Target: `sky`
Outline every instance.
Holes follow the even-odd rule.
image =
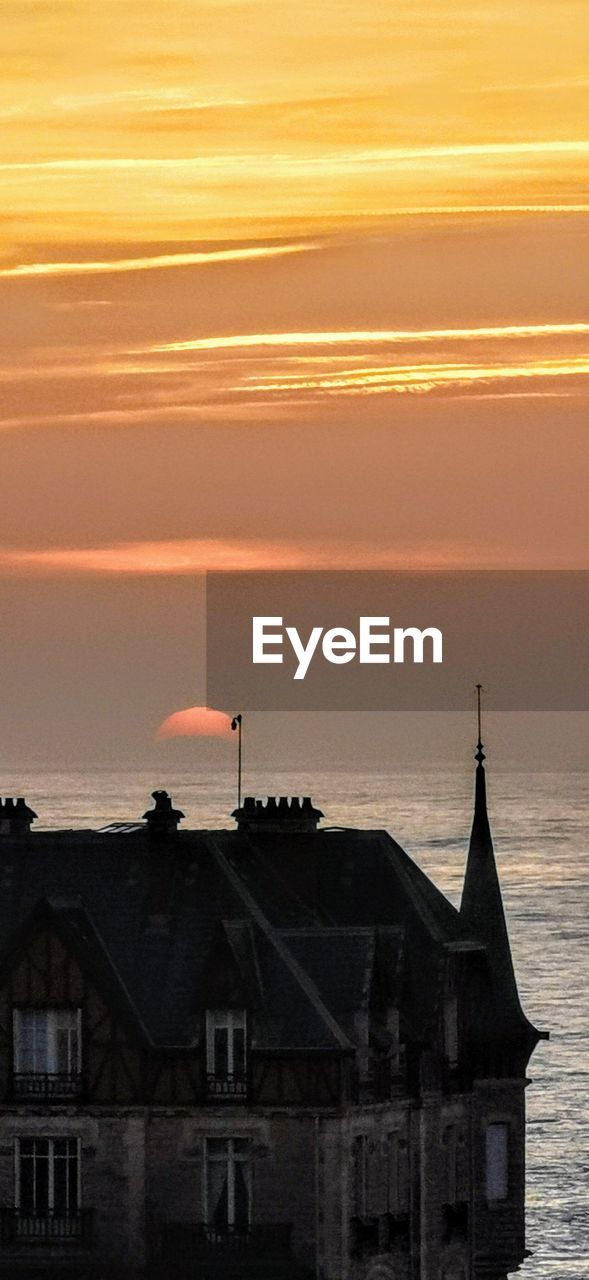
[[[587,567],[589,263],[589,31],[584,0],[325,1],[213,0],[3,0],[0,100],[0,582],[3,642],[4,759],[16,742],[23,760],[58,750],[64,758],[111,752],[115,739],[129,759],[144,748],[161,717],[191,703],[203,683],[199,575],[208,568],[352,567]],[[145,675],[130,679],[122,653]]]

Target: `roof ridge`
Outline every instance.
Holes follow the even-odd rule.
[[[209,845],[218,866],[247,906],[253,917],[318,1013],[341,1048],[350,1050],[354,1047],[325,1005],[314,983],[283,942],[279,930],[274,928],[216,842],[215,838],[210,832],[205,842]]]
[[[388,841],[383,843],[383,850],[388,862],[392,864],[397,873],[407,888],[411,889],[411,898],[419,915],[437,941],[441,943],[447,941],[438,921],[425,893],[426,885],[428,894],[432,889],[441,905],[456,917],[455,923],[458,931],[462,932],[460,914],[450,901],[395,839],[387,832]],[[389,841],[394,849],[387,848]]]

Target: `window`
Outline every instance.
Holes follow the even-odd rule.
[[[16,1143],[16,1187],[15,1202],[22,1218],[69,1218],[78,1214],[80,1205],[80,1172],[79,1141],[75,1138],[34,1138],[19,1138]]]
[[[350,1247],[352,1256],[357,1257],[369,1256],[378,1252],[379,1244],[379,1218],[372,1212],[377,1198],[376,1176],[378,1171],[375,1156],[374,1142],[365,1134],[354,1137],[352,1148],[352,1179],[351,1198],[352,1214],[350,1222]]]
[[[246,1010],[208,1010],[207,1015],[206,1041],[208,1095],[217,1098],[245,1098],[246,1090]]]
[[[409,1175],[408,1150],[406,1138],[398,1131],[388,1133],[386,1140],[386,1149],[387,1212],[394,1215],[407,1212],[409,1205]]]
[[[485,1138],[485,1157],[486,1197],[488,1201],[499,1201],[506,1200],[508,1196],[508,1137],[509,1127],[506,1122],[489,1123],[486,1129]]]
[[[14,1080],[16,1092],[20,1095],[64,1097],[79,1092],[81,1063],[81,1009],[18,1009],[14,1011]]]
[[[208,1139],[206,1143],[206,1223],[212,1234],[246,1233],[250,1220],[251,1180],[250,1146],[249,1139]]]
[[[444,1176],[443,1189],[444,1204],[456,1204],[468,1201],[470,1190],[470,1163],[468,1139],[468,1131],[464,1122],[458,1121],[446,1126],[442,1133],[442,1151]]]
[[[460,1200],[459,1187],[458,1148],[458,1137],[456,1125],[448,1125],[444,1130],[442,1136],[444,1167],[444,1204],[455,1204]]]
[[[368,1140],[366,1135],[360,1135],[353,1139],[353,1194],[354,1214],[359,1217],[365,1217],[367,1210],[367,1173],[368,1151]]]

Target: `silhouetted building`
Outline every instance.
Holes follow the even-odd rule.
[[[322,815],[308,799],[244,800],[234,830],[179,831],[180,814],[161,790],[143,823],[112,824],[98,831],[29,831],[34,814],[23,803],[0,805],[0,1271],[15,1276],[143,1275],[218,1280],[504,1280],[524,1259],[524,1096],[527,1062],[540,1036],[519,1004],[486,809],[483,757],[479,749],[474,816],[461,911],[456,910],[386,831],[319,827]]]

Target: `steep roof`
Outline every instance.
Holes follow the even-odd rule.
[[[355,928],[320,927],[283,930],[281,934],[290,951],[315,983],[322,999],[350,1038],[354,1040],[357,1035],[354,1015],[368,1011],[375,955],[376,933],[375,928]]]
[[[508,946],[501,962],[497,939],[475,902],[481,875],[497,900],[482,810],[475,818],[462,912],[458,912],[387,832],[344,829],[294,830],[294,826],[269,830],[165,831],[156,838],[144,825],[129,823],[98,831],[38,832],[0,837],[0,960],[32,923],[41,902],[85,966],[110,993],[121,1013],[148,1042],[161,1047],[191,1045],[197,1032],[212,954],[222,944],[240,981],[245,1003],[255,1008],[256,1042],[260,1047],[351,1053],[358,1036],[354,1014],[367,1008],[377,959],[392,1000],[398,1001],[406,1035],[422,1043],[432,1039],[439,1019],[448,952],[477,945],[488,950],[494,981],[510,992],[510,1008],[522,1018]]]
[[[488,815],[483,747],[479,740],[476,754],[475,793],[474,812],[460,910],[461,922],[470,935],[484,943],[489,967],[491,972],[494,1003],[493,1025],[500,1028],[509,1038],[526,1042],[531,1049],[543,1035],[526,1018],[520,1003]]]

